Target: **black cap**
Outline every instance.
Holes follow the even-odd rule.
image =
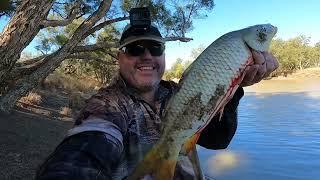
[[[120,47],[118,48],[121,48],[133,42],[141,40],[151,40],[156,41],[161,43],[165,43],[165,41],[162,37],[161,34],[158,29],[153,25],[148,26],[150,27],[144,28],[138,28],[132,27],[129,23],[125,28],[122,34],[120,41]]]

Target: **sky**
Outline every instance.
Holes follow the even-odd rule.
[[[198,20],[194,20],[194,29],[189,33],[186,36],[193,38],[194,40],[188,43],[176,42],[168,42],[166,48],[167,66],[170,66],[177,58],[188,59],[190,56],[192,49],[199,47],[199,45],[204,45],[205,48],[212,43],[215,39],[228,32],[244,28],[252,25],[269,23],[278,27],[278,32],[275,38],[280,38],[285,40],[296,37],[300,35],[304,35],[311,38],[311,43],[315,43],[320,41],[320,0],[254,0],[215,0],[215,8],[209,13],[207,18]]]
[[[300,35],[304,35],[311,38],[311,44],[313,44],[320,41],[320,0],[263,0],[215,0],[215,6],[205,19],[194,19],[194,29],[185,35],[194,39],[190,42],[186,43],[182,42],[168,42],[166,45],[166,52],[167,68],[168,70],[178,57],[189,61],[192,49],[198,48],[201,45],[206,47],[219,37],[228,32],[244,28],[252,25],[269,23],[278,27],[278,32],[275,38],[280,38],[285,40],[296,37]],[[3,18],[0,22],[0,30],[1,32],[5,24]],[[26,50],[31,50],[35,43],[31,43]]]

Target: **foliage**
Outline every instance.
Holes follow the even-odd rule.
[[[310,38],[303,36],[299,36],[294,38],[284,41],[286,40],[279,39],[273,40],[271,46],[270,50],[277,58],[279,62],[279,66],[278,70],[273,73],[272,76],[282,75],[286,75],[295,71],[305,69],[305,68],[316,67],[320,65],[320,49],[317,45],[313,46],[310,45]]]
[[[191,64],[203,51],[205,48],[205,46],[204,45],[200,45],[199,47],[192,49],[190,57],[191,57],[191,60],[184,60],[180,58],[177,59],[170,69],[165,71],[163,79],[168,80],[177,80],[181,78],[183,74],[183,73]]]
[[[181,78],[183,74],[184,71],[188,68],[192,61],[184,61],[180,58],[179,57],[169,70],[166,70],[164,74],[163,79],[168,80],[177,80]]]
[[[198,46],[200,47],[192,49],[191,53],[191,57],[194,61],[205,49],[205,46],[202,44],[200,45]]]
[[[90,77],[76,77],[73,75],[65,74],[58,71],[55,71],[55,72],[51,74],[41,83],[41,87],[47,90],[52,91],[60,91],[62,90],[68,93],[80,92],[90,94],[93,92],[95,92],[95,88],[99,86],[99,84],[94,78]]]
[[[195,18],[203,18],[208,11],[212,10],[214,3],[213,1],[182,1],[164,0],[156,1],[144,0],[130,1],[124,0],[122,3],[114,1],[112,9],[108,12],[107,17],[112,18],[118,14],[128,15],[128,11],[133,7],[137,7],[146,6],[150,9],[153,21],[161,30],[164,36],[180,36],[184,37],[186,32],[192,29],[192,20]],[[74,58],[66,60],[60,66],[58,71],[77,76],[87,76],[94,77],[102,84],[108,84],[117,70],[117,66],[114,62],[115,60],[107,54],[101,51],[96,51],[94,52],[86,52],[92,57],[103,59],[105,63],[98,61],[88,59],[86,60],[82,60]],[[76,19],[71,23],[64,27],[50,27],[45,29],[40,32],[36,39],[37,43],[36,49],[43,54],[49,54],[55,51],[64,45],[73,34],[74,32],[85,19],[81,17]],[[120,35],[119,27],[113,24],[112,25],[106,26],[100,31],[93,34],[81,42],[82,46],[94,42],[98,43],[109,42],[118,42]],[[62,14],[68,10],[72,1],[64,1],[69,3],[67,3],[61,8],[58,3],[54,5],[48,19],[63,19]],[[97,5],[99,1],[92,1],[87,0],[83,9],[84,13],[92,13]],[[173,73],[172,71],[168,77],[180,77],[187,64],[181,64],[182,67],[177,63],[174,71],[180,71]],[[107,49],[105,50],[115,54],[115,49]],[[116,6],[120,3],[119,7]]]
[[[164,36],[180,36],[184,37],[186,33],[192,29],[193,20],[197,18],[202,18],[206,17],[206,13],[212,10],[214,6],[214,0],[185,0],[181,1],[173,0],[124,0],[121,7],[124,12],[128,12],[132,7],[149,7],[153,21],[161,30]]]
[[[36,44],[35,49],[39,51],[43,54],[48,54],[54,52],[65,44],[84,20],[83,18],[78,18],[80,19],[76,19],[71,23],[64,27],[49,27],[40,31],[38,35],[36,36],[35,41],[36,39]],[[52,15],[48,17],[51,19],[60,19],[62,18],[56,15]],[[83,40],[85,41],[79,44],[85,44],[89,41],[87,40]]]

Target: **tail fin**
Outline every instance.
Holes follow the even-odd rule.
[[[181,152],[182,153],[186,155],[192,150],[194,149],[199,138],[201,134],[201,132],[198,132],[195,134],[184,143],[182,147]]]
[[[166,158],[166,154],[163,154],[163,152],[161,152],[159,148],[155,147],[149,151],[145,157],[138,165],[133,172],[127,179],[130,180],[138,180],[142,179],[147,175],[151,175],[153,179],[158,180],[172,180],[174,176],[175,168],[177,161],[176,159],[172,159]]]

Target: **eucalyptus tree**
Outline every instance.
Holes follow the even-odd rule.
[[[191,38],[186,37],[186,33],[192,29],[193,21],[197,18],[202,18],[206,17],[206,13],[212,10],[214,6],[213,0],[197,0],[193,1],[189,0],[126,0],[120,1],[102,0],[12,0],[6,3],[6,8],[0,9],[0,17],[8,16],[10,19],[4,29],[0,34],[0,110],[9,112],[19,98],[35,87],[65,60],[70,58],[77,59],[84,59],[100,61],[105,60],[96,56],[87,56],[85,52],[103,52],[108,56],[112,56],[112,49],[117,47],[117,41],[97,41],[96,38],[103,28],[110,26],[114,26],[124,21],[128,20],[128,12],[131,7],[149,7],[153,20],[161,30],[167,41],[176,41],[189,42]],[[22,51],[38,36],[40,31],[45,31],[55,27],[65,33],[67,27],[72,24],[78,24],[68,35],[57,33],[55,38],[57,43],[48,45],[41,55],[21,62],[19,61]]]

